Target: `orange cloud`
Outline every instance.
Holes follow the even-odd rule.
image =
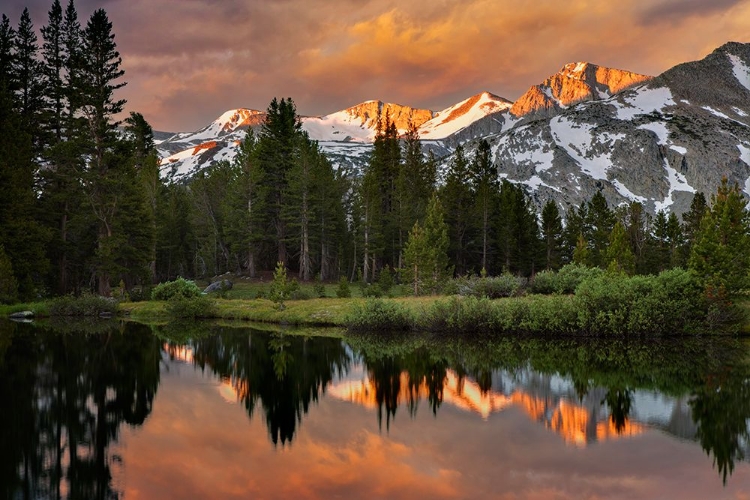
[[[698,59],[729,40],[750,42],[750,0],[635,0],[628,2],[592,2],[588,0],[518,2],[514,0],[415,0],[409,3],[392,0],[340,0],[333,2],[310,2],[306,0],[214,2],[167,0],[134,0],[106,3],[129,84],[121,92],[130,110],[142,112],[157,130],[196,130],[229,108],[242,107],[265,109],[273,96],[292,96],[301,114],[327,114],[372,98],[439,110],[484,90],[513,100],[567,63],[580,60],[654,76],[678,63]],[[7,0],[2,9],[16,23],[24,6],[29,6],[36,27],[46,23],[49,0]],[[75,3],[83,23],[100,2],[84,0]]]

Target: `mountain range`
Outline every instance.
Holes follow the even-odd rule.
[[[601,191],[612,207],[631,200],[641,201],[651,214],[661,209],[681,213],[687,210],[695,192],[714,193],[723,176],[738,184],[750,196],[750,44],[729,42],[699,61],[682,63],[654,77],[582,62],[567,64],[540,84],[534,85],[514,102],[484,91],[439,112],[371,100],[325,116],[301,117],[302,127],[318,143],[336,167],[359,171],[366,165],[375,134],[377,115],[388,112],[401,133],[406,131],[410,122],[417,126],[425,151],[430,150],[439,158],[442,172],[449,165],[455,147],[461,143],[470,157],[479,138],[489,141],[498,176],[525,185],[538,207],[550,199],[556,200],[563,211],[590,199],[596,191]],[[248,127],[261,127],[265,112],[241,108],[228,111],[198,132],[157,135],[162,176],[171,181],[183,181],[217,160],[231,160]]]

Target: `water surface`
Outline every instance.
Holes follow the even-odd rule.
[[[117,323],[48,327],[0,323],[0,498],[712,498],[746,498],[750,493],[750,465],[747,461],[750,399],[747,343],[725,339],[645,341],[581,341],[542,339],[466,341],[366,336],[346,340],[196,325],[159,328]]]

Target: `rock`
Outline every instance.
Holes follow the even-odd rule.
[[[27,310],[26,311],[22,311],[11,313],[9,316],[10,319],[29,319],[34,317],[35,315],[33,311]]]
[[[204,289],[203,293],[205,294],[222,291],[231,290],[233,286],[232,282],[228,280],[220,280],[210,284]]]

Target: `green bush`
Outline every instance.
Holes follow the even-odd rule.
[[[556,293],[559,280],[556,272],[551,270],[543,270],[534,276],[529,285],[530,292],[536,294],[551,294]]]
[[[573,294],[580,283],[586,280],[604,276],[604,271],[597,267],[589,267],[580,264],[572,263],[564,266],[558,271],[556,277],[557,281],[555,287],[555,293],[564,294]]]
[[[623,274],[606,273],[596,278],[584,280],[577,288],[575,297],[580,325],[583,330],[591,333],[604,334],[668,335],[691,332],[700,329],[705,325],[707,310],[702,294],[702,287],[695,277],[688,270],[674,269],[660,273],[658,276],[637,276],[629,277]]]
[[[454,296],[446,300],[438,300],[420,317],[420,327],[433,332],[455,333],[489,333],[499,331],[498,323],[497,307],[489,300],[485,298],[467,297],[463,298]]]
[[[414,320],[408,310],[398,303],[390,301],[378,299],[369,299],[364,304],[355,306],[353,310],[345,319],[345,323],[349,331],[356,332],[372,332],[381,331],[394,332],[398,331],[402,332],[411,330],[414,326]]]
[[[118,310],[118,305],[116,301],[112,299],[90,294],[85,294],[78,297],[70,295],[59,297],[52,300],[49,307],[49,312],[50,316],[98,316],[102,314],[116,314]]]
[[[526,283],[525,279],[513,275],[509,273],[503,273],[502,275],[494,277],[489,277],[471,278],[461,285],[459,289],[459,294],[466,296],[481,297],[494,299],[519,295]]]
[[[176,297],[188,298],[201,296],[202,292],[194,282],[180,277],[177,280],[161,283],[152,290],[151,296],[152,300],[170,300]]]
[[[376,284],[371,284],[361,287],[361,293],[363,297],[370,298],[378,298],[382,297],[383,293],[382,289],[381,289],[379,284],[375,283]]]
[[[187,298],[177,296],[168,301],[166,308],[168,314],[174,318],[179,318],[183,319],[190,318],[212,318],[217,316],[217,309],[214,301],[206,297],[202,296]]]
[[[395,283],[394,276],[389,266],[386,265],[381,271],[378,277],[377,285],[378,285],[382,294],[388,295]]]
[[[326,291],[324,283],[322,281],[321,276],[319,273],[316,277],[315,282],[313,288],[315,295],[319,298],[326,298]]]
[[[345,276],[340,276],[338,287],[336,291],[337,298],[351,298],[351,292],[348,280]]]

